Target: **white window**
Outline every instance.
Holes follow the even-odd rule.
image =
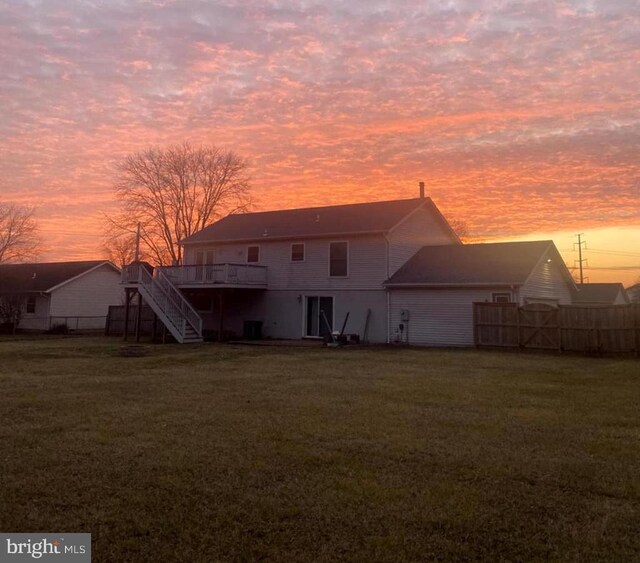
[[[293,243],[291,246],[291,261],[294,262],[305,261],[305,243]]]
[[[511,303],[511,293],[507,292],[504,292],[500,293],[493,293],[492,296],[492,301],[495,303]]]
[[[348,242],[344,241],[338,242],[329,242],[329,277],[348,277],[348,254],[349,256]]]
[[[210,250],[200,250],[196,251],[195,256],[195,265],[210,264],[215,264],[215,253],[213,249]]]
[[[25,312],[28,314],[35,314],[36,310],[36,296],[31,295],[27,297],[26,304]]]
[[[247,262],[250,263],[256,263],[260,261],[260,247],[256,245],[257,246],[248,246],[247,249]]]

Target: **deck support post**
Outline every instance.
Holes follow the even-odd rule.
[[[135,325],[135,336],[136,344],[140,342],[141,315],[142,305],[142,295],[138,290],[137,309]]]
[[[125,288],[125,314],[124,323],[123,338],[126,342],[128,338],[128,328],[130,309],[130,288]]]
[[[223,342],[223,322],[224,294],[224,290],[220,289],[218,296],[218,305],[219,309],[218,320],[218,342]]]

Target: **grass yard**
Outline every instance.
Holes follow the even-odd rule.
[[[22,341],[0,340],[0,453],[0,531],[92,532],[94,561],[159,561],[348,560],[371,561],[434,560],[640,560],[640,362],[634,361],[468,351],[385,349],[327,349],[165,345],[153,347],[145,358],[119,358],[120,340],[97,337]]]

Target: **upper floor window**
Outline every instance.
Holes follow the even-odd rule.
[[[31,295],[27,297],[25,310],[27,314],[34,314],[36,311],[36,296]]]
[[[215,254],[214,250],[198,250],[195,254],[195,264],[199,265],[204,264],[215,264]]]
[[[331,242],[329,245],[329,277],[344,277],[348,276],[348,242]]]
[[[304,243],[293,243],[291,246],[291,262],[298,261],[304,261],[305,257],[305,247]]]
[[[505,292],[503,293],[493,293],[492,296],[492,301],[495,303],[511,303],[511,293]]]
[[[247,249],[247,262],[250,263],[255,263],[259,262],[260,258],[260,247],[256,245],[257,246],[248,246]]]

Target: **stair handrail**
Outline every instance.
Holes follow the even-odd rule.
[[[179,306],[175,303],[173,299],[163,287],[159,283],[155,284],[152,274],[144,268],[139,268],[138,277],[138,281],[149,293],[151,298],[156,299],[153,293],[153,286],[158,287],[164,295],[166,299],[163,309],[165,312],[167,318],[184,337],[185,332],[184,323],[184,316],[181,311]],[[167,305],[170,305],[180,318],[182,327],[178,324],[171,314],[172,311],[167,310]]]
[[[160,268],[156,268],[154,271],[158,279],[162,281],[165,285],[159,284],[159,285],[172,300],[174,305],[178,307],[180,311],[196,331],[199,337],[202,335],[202,319],[193,306],[175,286],[169,278]]]

